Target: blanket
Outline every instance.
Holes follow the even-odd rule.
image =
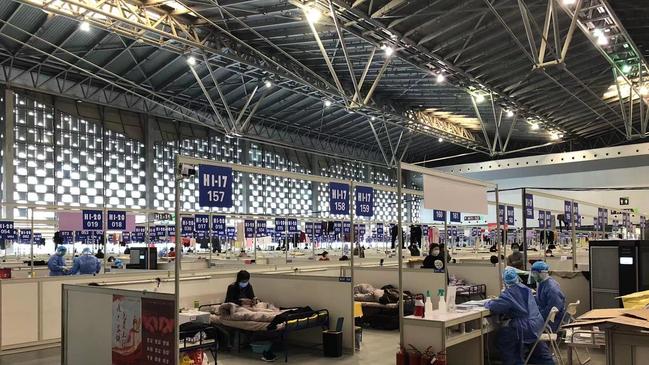
[[[282,310],[272,305],[272,304],[261,302],[252,307],[242,306],[232,303],[225,303],[220,305],[218,309],[218,314],[222,320],[235,321],[244,321],[265,322],[270,323],[280,314],[288,310]]]
[[[359,284],[354,287],[354,300],[360,302],[378,302],[380,298],[384,295],[384,290],[374,288],[371,284]]]

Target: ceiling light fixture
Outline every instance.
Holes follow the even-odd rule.
[[[437,74],[436,78],[436,82],[439,83],[443,83],[446,79],[446,78],[443,73],[442,74],[441,72]]]
[[[514,112],[511,110],[507,110],[506,115],[506,116],[511,118],[512,117],[514,116]]]
[[[264,84],[266,88],[271,88],[273,84],[272,83],[270,80],[266,80],[265,79]]]
[[[642,95],[644,96],[649,94],[649,88],[646,86],[644,85],[640,87],[639,90],[640,95]]]
[[[540,129],[540,125],[538,123],[535,123],[531,124],[531,129],[534,130],[538,130]]]
[[[607,37],[606,36],[602,36],[597,38],[597,44],[601,46],[604,46],[609,44],[609,41]]]
[[[307,20],[310,24],[314,24],[316,23],[320,20],[322,13],[321,15],[321,11],[314,7],[310,7],[306,10],[306,14]]]
[[[477,103],[481,103],[485,101],[485,99],[484,95],[480,94],[478,94],[475,96],[475,100]]]
[[[376,117],[372,116],[371,119],[371,121],[375,121],[376,119]]]
[[[332,104],[333,103],[329,100],[325,100],[324,102],[324,106],[326,107],[330,107]]]
[[[90,31],[90,24],[89,22],[84,20],[84,21],[81,22],[79,26],[79,29],[86,32]]]
[[[191,66],[197,65],[196,64],[196,58],[193,56],[189,56],[187,59],[187,63]]]
[[[392,46],[386,45],[385,44],[381,46],[381,48],[384,52],[387,57],[391,57],[394,52],[394,48],[390,47]]]
[[[442,143],[443,142],[443,138],[441,137],[439,137],[438,140],[439,143]]]
[[[631,65],[625,64],[623,65],[622,65],[621,69],[624,74],[625,72],[625,74],[630,72],[632,68]]]
[[[563,4],[566,5],[574,5],[576,1],[577,0],[563,0]]]
[[[561,138],[563,135],[557,132],[551,132],[550,137],[551,140],[555,140],[555,141]]]

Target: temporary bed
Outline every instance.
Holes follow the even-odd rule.
[[[399,315],[398,290],[389,284],[380,289],[376,289],[368,284],[357,284],[354,289],[354,300],[361,303],[363,315],[359,320],[364,324],[376,329],[393,330],[399,328]],[[410,315],[414,313],[414,296],[407,291],[404,291],[404,315]],[[396,297],[393,296],[396,291]]]

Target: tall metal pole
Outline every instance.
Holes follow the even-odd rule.
[[[103,222],[102,221],[103,229],[103,247],[104,251],[103,266],[103,272],[106,273],[107,259],[108,255],[107,248],[107,230],[108,226],[107,223],[107,209],[105,205],[105,200],[104,202],[104,206],[102,218]]]
[[[211,266],[212,261],[213,245],[213,230],[212,232],[213,213],[210,211],[208,218],[209,220],[208,226],[209,242],[209,246],[208,251],[209,249],[208,269],[211,269],[212,265]]]
[[[499,277],[502,277],[503,268],[502,249],[501,240],[502,236],[500,231],[501,231],[500,219],[499,208],[499,190],[497,184],[495,188],[496,214],[496,231],[495,240],[497,248],[498,258],[498,263]],[[499,280],[501,291],[503,288],[503,284],[502,280]]]
[[[350,226],[350,250],[351,280],[350,287],[351,297],[354,298],[354,263],[355,262],[354,255],[354,243],[355,239],[354,220],[354,199],[355,195],[354,188],[354,184],[353,179],[350,183],[350,195],[348,200],[349,204]],[[351,330],[352,338],[355,338],[354,301],[353,299],[351,302],[351,311],[352,315],[351,326]],[[359,260],[360,258],[360,248],[359,250]],[[360,226],[359,228],[359,234],[360,232]]]
[[[450,217],[450,212],[445,211],[444,216],[444,227],[445,243],[443,248],[444,272],[445,277],[444,282],[444,290],[445,296],[448,296],[447,290],[448,290],[448,279],[447,262],[448,264],[447,255],[447,251],[451,240],[450,238],[448,226],[448,220]]]
[[[31,218],[30,249],[30,278],[34,278],[34,209],[32,206],[31,211]]]
[[[402,248],[403,244],[402,227],[402,175],[401,162],[399,162],[396,169],[397,177],[397,219],[398,259],[398,275],[399,297],[400,302],[399,305],[399,318],[400,340],[400,347],[405,349],[404,330],[403,325],[404,319],[403,290],[403,261]]]
[[[181,235],[180,204],[182,175],[181,174],[179,159],[179,155],[177,153],[175,156],[174,170],[175,188],[175,249],[176,253],[175,260],[174,281],[175,313],[175,339],[177,340],[179,332],[180,285],[179,277],[180,275],[182,255]],[[175,359],[179,359],[179,347],[174,345]]]
[[[253,241],[253,246],[254,246],[253,250],[254,254],[254,259],[256,265],[257,262],[257,240],[256,236],[257,224],[257,220],[255,219],[252,221],[254,222]]]
[[[528,248],[526,235],[527,231],[526,205],[526,189],[522,187],[522,246],[524,262],[523,270],[527,270],[528,260],[528,251],[527,253]]]
[[[571,213],[572,233],[571,237],[572,243],[572,264],[573,270],[577,268],[577,252],[576,229],[576,222],[577,218],[575,212],[575,201],[571,199]]]

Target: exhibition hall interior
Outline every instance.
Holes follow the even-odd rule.
[[[642,365],[649,355],[649,122],[649,2],[631,0],[0,0],[0,365],[241,365],[267,362],[324,365]]]

